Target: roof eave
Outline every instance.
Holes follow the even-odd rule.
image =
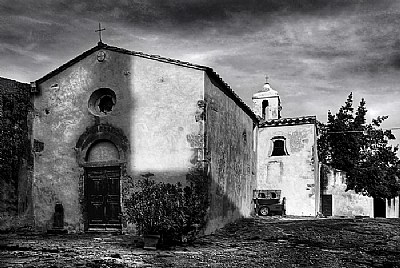
[[[271,127],[286,126],[290,126],[308,124],[316,124],[317,120],[316,121],[316,116],[303,116],[299,117],[287,118],[274,119],[265,121],[260,123],[260,127]]]
[[[259,123],[259,118],[244,101],[236,94],[233,90],[212,68],[208,67],[206,67],[206,73],[216,81],[218,82],[218,83],[229,97],[231,97],[239,107],[243,109],[244,112],[252,118],[255,122]]]

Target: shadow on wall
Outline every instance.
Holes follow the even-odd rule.
[[[115,53],[108,53],[108,59],[95,64],[98,69],[93,72],[95,82],[91,87],[86,109],[89,111],[89,122],[95,123],[87,127],[85,132],[81,133],[76,144],[77,158],[80,168],[79,193],[80,200],[81,224],[86,232],[90,228],[103,228],[119,226],[121,222],[121,215],[125,210],[123,202],[126,185],[126,178],[130,168],[130,163],[134,163],[135,159],[131,149],[132,142],[135,138],[134,121],[131,117],[135,110],[136,100],[133,95],[133,78],[132,73],[126,70],[134,70],[134,58]]]

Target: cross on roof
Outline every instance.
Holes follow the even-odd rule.
[[[101,23],[99,23],[99,27],[97,31],[96,29],[95,32],[99,32],[99,43],[102,43],[101,34],[102,31],[107,30],[105,28],[101,28]]]

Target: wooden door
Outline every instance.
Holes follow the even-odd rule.
[[[89,228],[120,228],[120,168],[118,167],[98,167],[94,168],[86,168],[86,190],[87,206]]]
[[[379,217],[384,218],[386,217],[386,200],[384,199],[378,198],[374,198],[374,217],[377,218]]]
[[[325,216],[332,216],[332,195],[322,195],[322,214]]]

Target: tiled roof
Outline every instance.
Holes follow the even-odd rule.
[[[99,41],[98,45],[86,51],[49,73],[44,76],[36,81],[36,83],[40,83],[46,80],[63,71],[93,53],[101,49],[103,49],[121,53],[140,57],[160,61],[166,63],[173,64],[181,66],[205,71],[209,76],[216,80],[219,85],[221,85],[223,91],[231,98],[235,101],[237,105],[243,109],[254,121],[259,121],[258,117],[254,114],[250,107],[237,95],[227,83],[223,81],[221,77],[211,68],[206,66],[199,65],[174,59],[164,57],[157,55],[146,54],[141,52],[132,51],[125,49],[108,45],[100,42]]]
[[[280,126],[289,126],[293,125],[310,124],[315,124],[316,122],[316,116],[304,116],[300,117],[288,118],[284,118],[269,120],[265,121],[260,123],[260,127]]]

